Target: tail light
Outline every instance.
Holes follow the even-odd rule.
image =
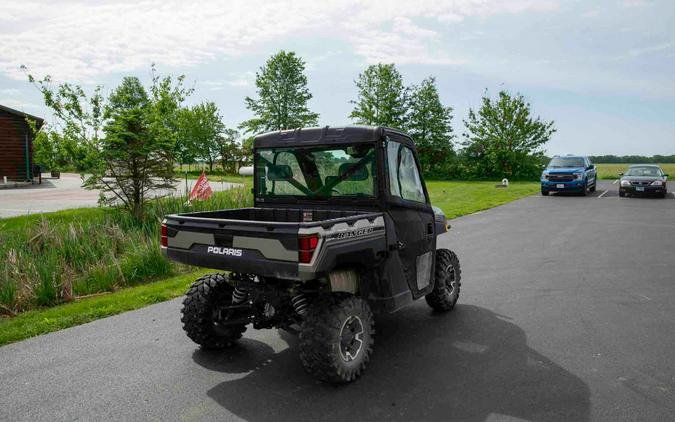
[[[168,247],[168,232],[166,224],[163,223],[161,226],[161,246],[164,247]]]
[[[318,244],[318,234],[311,234],[313,235],[302,236],[298,238],[299,260],[300,263],[310,263],[312,259],[313,254]]]

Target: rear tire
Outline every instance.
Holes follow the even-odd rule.
[[[194,282],[188,291],[183,301],[182,315],[183,328],[189,338],[206,349],[222,349],[230,346],[241,337],[246,328],[245,324],[220,326],[217,321],[216,314],[219,307],[232,304],[232,295],[234,288],[228,284],[228,278],[223,274],[210,274],[201,277]]]
[[[455,253],[446,249],[437,249],[436,256],[434,288],[432,292],[425,296],[428,305],[435,310],[441,312],[448,312],[452,310],[458,300],[461,286],[461,272],[459,260]]]
[[[347,293],[333,293],[317,298],[305,316],[299,338],[299,349],[301,362],[308,373],[323,381],[339,384],[352,382],[359,377],[364,370],[372,354],[375,334],[373,315],[366,301],[360,298]]]

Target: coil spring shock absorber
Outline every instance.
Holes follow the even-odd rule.
[[[298,294],[291,299],[291,303],[295,310],[298,315],[302,316],[308,312],[309,308],[309,301],[306,295],[302,294]]]
[[[248,299],[249,292],[241,287],[239,286],[235,286],[235,288],[232,294],[232,303],[235,304],[240,304],[244,302]]]

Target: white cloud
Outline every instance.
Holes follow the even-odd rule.
[[[452,1],[424,0],[413,2],[407,0],[377,1],[363,4],[357,0],[323,2],[307,0],[293,1],[236,0],[227,2],[203,1],[197,7],[190,2],[174,0],[147,0],[102,4],[82,2],[40,2],[28,0],[3,6],[0,34],[0,71],[19,80],[25,77],[17,68],[24,63],[35,74],[51,74],[57,79],[88,81],[102,74],[133,71],[146,68],[153,62],[165,66],[188,67],[207,63],[217,57],[234,58],[259,49],[267,43],[295,37],[328,37],[352,44],[354,51],[370,63],[380,61],[403,63],[442,64],[460,64],[466,61],[444,48],[440,35],[415,20],[446,25],[472,17],[484,18],[499,13],[518,13],[530,10],[543,11],[557,8],[557,2],[550,0],[456,0]],[[229,81],[236,86],[244,86],[246,77]]]
[[[19,89],[15,88],[3,88],[5,89],[0,89],[0,95],[5,96],[13,96],[19,94],[21,91]]]
[[[649,4],[650,3],[646,0],[622,0],[620,3],[621,6],[626,7],[643,7]]]

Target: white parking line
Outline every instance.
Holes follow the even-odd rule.
[[[619,180],[620,179],[617,179],[613,181],[612,184],[616,184]]]
[[[600,198],[604,196],[608,191],[609,190],[605,190],[603,193],[598,196],[598,198]]]

